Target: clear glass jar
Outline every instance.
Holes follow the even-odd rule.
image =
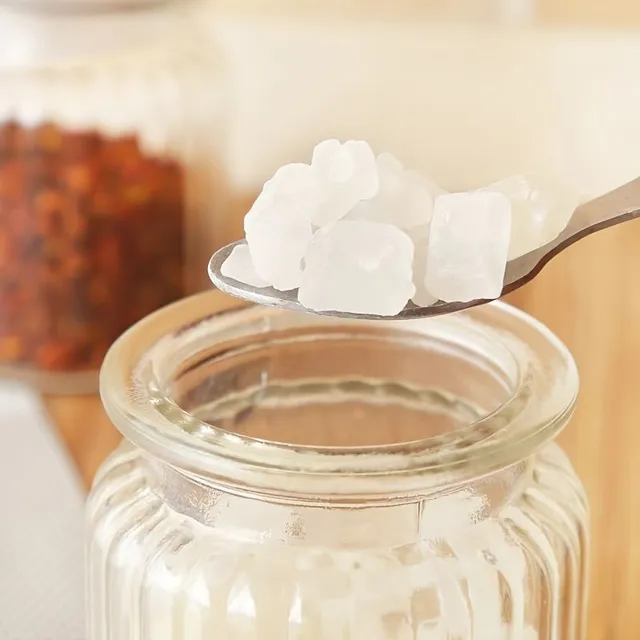
[[[256,307],[240,307],[215,291],[186,299],[150,316],[120,338],[108,353],[101,375],[102,396],[109,415],[125,437],[125,443],[101,466],[88,501],[88,640],[266,639],[344,640],[584,640],[588,544],[588,509],[583,489],[564,453],[552,440],[566,424],[574,407],[578,382],[574,362],[564,346],[536,320],[502,303],[447,317],[394,323],[342,321]]]
[[[56,2],[45,0],[28,3],[0,3],[0,289],[0,373],[26,378],[48,392],[96,391],[97,372],[108,347],[129,326],[156,309],[200,288],[213,245],[210,224],[222,191],[219,156],[223,131],[224,86],[219,62],[207,38],[199,39],[191,13],[196,4],[145,0]]]

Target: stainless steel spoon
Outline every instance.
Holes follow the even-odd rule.
[[[507,265],[502,295],[509,293],[531,281],[551,259],[580,239],[603,229],[640,217],[640,177],[629,183],[591,201],[581,204],[574,212],[567,226],[557,238],[542,247],[511,261]],[[235,246],[246,242],[242,240],[223,247],[214,254],[209,263],[209,277],[217,288],[235,297],[259,304],[313,314],[358,319],[390,320],[411,319],[447,314],[489,302],[490,300],[481,299],[468,302],[439,302],[427,307],[419,307],[410,302],[400,313],[394,316],[382,316],[333,311],[317,312],[306,308],[297,301],[297,290],[283,292],[270,288],[255,288],[222,275],[220,268]]]

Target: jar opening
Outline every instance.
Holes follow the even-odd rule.
[[[517,463],[557,432],[566,422],[574,404],[577,388],[575,365],[563,345],[535,320],[501,303],[446,317],[404,322],[358,322],[314,317],[258,307],[238,308],[215,291],[190,298],[157,312],[131,329],[112,347],[103,367],[101,387],[106,409],[123,434],[151,453],[188,472],[238,486],[261,486],[266,491],[295,491],[293,477],[310,492],[372,491],[384,476],[387,496],[392,479],[400,493],[445,487]]]
[[[234,434],[275,444],[325,448],[369,448],[412,443],[450,434],[477,422],[502,406],[513,396],[519,372],[517,362],[503,345],[493,345],[493,352],[480,357],[464,345],[420,333],[402,332],[386,327],[314,325],[302,327],[283,323],[270,330],[249,335],[233,343],[220,342],[186,360],[167,382],[168,394],[180,408],[212,428],[218,428]]]

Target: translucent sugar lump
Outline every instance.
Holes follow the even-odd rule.
[[[237,245],[232,251],[221,267],[221,274],[224,276],[257,288],[262,288],[270,286],[265,281],[260,278],[256,271],[251,258],[248,245]]]
[[[314,175],[323,188],[323,197],[314,210],[311,219],[314,225],[321,226],[338,220],[347,215],[354,206],[361,201],[371,199],[378,193],[379,180],[375,156],[370,146],[365,141],[348,141],[342,145],[338,140],[331,139],[320,143],[315,147],[312,158],[311,167]]]
[[[502,292],[511,232],[511,204],[505,195],[490,190],[442,195],[436,199],[430,228],[425,283],[428,291],[441,300],[449,302],[499,298]]]
[[[438,301],[438,298],[431,293],[427,288],[426,283],[426,272],[430,227],[429,223],[408,230],[407,232],[413,243],[414,247],[413,276],[413,283],[415,288],[415,292],[411,299],[414,304],[421,307],[428,307]]]
[[[379,189],[376,197],[359,202],[350,213],[348,217],[352,219],[362,219],[388,223],[406,229],[416,227],[427,224],[431,218],[434,196],[437,192],[426,178],[422,177],[418,172],[405,170],[402,164],[395,157],[388,153],[381,153],[376,160],[376,166],[379,178]]]
[[[245,234],[252,262],[256,273],[262,281],[281,291],[295,289],[299,286],[302,276],[302,261],[313,236],[311,217],[318,203],[321,191],[309,165],[301,164],[291,164],[283,167],[265,184],[262,191],[245,217],[244,224]]]
[[[311,164],[295,163],[281,167],[264,186],[244,222],[245,234],[256,273],[266,283],[281,291],[294,289],[299,286],[302,274],[302,259],[311,240],[313,229],[338,220],[349,212],[361,199],[373,197],[379,191],[375,157],[369,145],[362,141],[349,141],[343,144],[336,140],[326,140],[315,147]]]
[[[578,197],[567,187],[547,176],[534,174],[523,174],[510,177],[489,186],[484,190],[500,192],[508,198],[512,207],[512,227],[508,259],[512,260],[552,241],[564,230],[578,204]]]
[[[516,175],[472,192],[449,194],[425,176],[408,168],[388,152],[376,155],[366,141],[329,139],[316,145],[310,162],[284,165],[267,181],[244,221],[247,246],[236,246],[222,266],[222,275],[255,288],[271,287],[280,291],[297,291],[298,302],[310,310],[322,312],[341,312],[383,316],[397,315],[409,302],[424,308],[438,302],[466,302],[478,299],[493,299],[501,296],[507,262],[550,242],[565,228],[578,203],[575,195],[555,181],[535,174]]]
[[[413,281],[413,244],[409,236],[393,225],[367,221],[352,221],[344,220],[317,232],[306,258],[302,282],[298,294],[298,301],[307,308],[318,311],[335,310],[345,312],[392,316],[400,312],[415,292]]]

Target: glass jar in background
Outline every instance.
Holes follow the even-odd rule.
[[[572,415],[578,383],[574,362],[565,348],[548,330],[527,315],[503,304],[492,304],[452,316],[400,323],[341,321],[257,307],[242,307],[214,291],[182,300],[142,321],[112,346],[102,370],[101,393],[108,413],[126,441],[101,467],[88,501],[88,640],[264,639],[303,638],[310,640],[584,640],[588,545],[588,509],[583,489],[562,450],[552,441]]]
[[[95,390],[99,366],[108,347],[128,327],[151,312],[199,288],[206,274],[206,262],[214,246],[210,225],[223,189],[220,160],[224,90],[220,65],[209,40],[200,39],[193,22],[193,3],[101,0],[66,3],[46,1],[0,6],[0,373],[25,378],[46,392],[71,393]]]

